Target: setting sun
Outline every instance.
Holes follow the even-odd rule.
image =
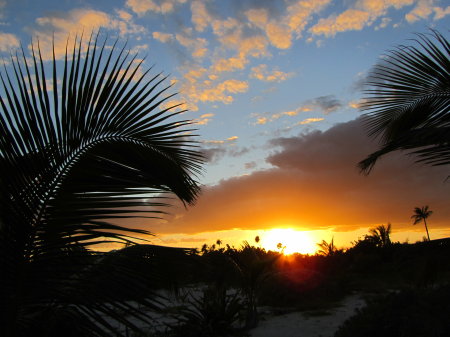
[[[316,244],[314,240],[307,232],[303,231],[299,231],[289,228],[276,228],[271,230],[267,231],[261,240],[261,245],[267,250],[272,250],[274,251],[279,250],[278,245],[280,242],[283,249],[284,254],[291,254],[295,253],[308,254],[314,254],[317,249]]]

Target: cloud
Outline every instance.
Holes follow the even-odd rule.
[[[233,94],[242,93],[246,92],[248,89],[248,82],[234,79],[230,79],[217,83],[210,80],[205,80],[201,82],[198,82],[196,77],[191,73],[187,73],[191,75],[191,82],[184,82],[182,85],[180,90],[186,98],[186,99],[192,106],[200,102],[221,102],[228,105],[234,101]]]
[[[211,163],[213,164],[218,162],[222,157],[224,157],[227,151],[226,148],[220,147],[213,147],[215,148],[202,149],[201,151],[206,161],[206,162]]]
[[[174,11],[175,5],[182,4],[186,2],[186,0],[127,0],[126,5],[132,9],[135,13],[139,15],[143,15],[148,12],[153,12],[162,14],[166,14]]]
[[[297,123],[296,125],[305,125],[317,122],[323,121],[325,119],[323,118],[308,118],[306,119],[305,119]]]
[[[315,35],[323,35],[327,37],[335,36],[339,32],[343,32],[349,30],[360,30],[366,25],[370,18],[369,12],[354,9],[350,9],[337,16],[333,16],[326,18],[320,19],[318,23],[312,27],[311,26],[310,32]]]
[[[208,113],[200,116],[200,118],[194,120],[193,122],[198,125],[207,125],[211,120],[211,118],[215,115],[212,113]]]
[[[267,69],[267,65],[265,64],[259,64],[261,65],[251,68],[251,73],[250,77],[255,78],[262,81],[271,82],[281,82],[286,80],[294,75],[292,72],[288,73],[283,72],[277,69],[270,71]]]
[[[246,168],[244,169],[253,169],[257,167],[257,163],[254,161],[246,163],[245,163],[244,167]]]
[[[239,137],[237,136],[231,136],[224,140],[215,140],[203,141],[203,149],[201,150],[205,157],[207,162],[212,163],[216,163],[222,158],[227,155],[233,157],[238,157],[243,155],[247,153],[249,149],[245,147],[241,148],[235,145]]]
[[[439,20],[443,18],[448,15],[450,15],[450,6],[445,7],[447,8],[433,7],[435,14],[434,20]]]
[[[318,131],[296,137],[272,139],[271,145],[279,150],[267,157],[268,163],[272,164],[274,168],[222,181],[218,185],[205,187],[195,206],[186,210],[182,207],[174,209],[175,213],[162,224],[152,224],[152,229],[156,232],[193,233],[237,228],[246,229],[264,229],[282,225],[313,229],[333,227],[338,232],[392,222],[394,229],[413,229],[410,218],[414,206],[429,205],[434,212],[430,222],[431,231],[435,228],[444,228],[450,220],[449,197],[448,190],[450,182],[445,182],[448,172],[448,167],[432,167],[413,164],[411,159],[403,153],[394,153],[381,160],[371,175],[363,177],[354,165],[375,149],[375,145],[364,133],[360,119],[345,123],[339,124],[324,132]]]
[[[257,119],[256,124],[261,125],[267,124],[266,123],[270,120],[266,117],[257,117]]]
[[[412,23],[421,19],[427,19],[433,12],[433,10],[432,5],[433,1],[427,0],[423,1],[419,1],[415,8],[412,11],[405,15],[406,20],[411,23]]]
[[[434,5],[435,1],[431,0],[419,0],[414,8],[410,12],[405,15],[405,19],[410,23],[414,23],[415,22],[424,19],[428,19],[434,12],[434,16],[433,20],[439,20],[450,14],[450,5],[444,8]]]
[[[167,43],[168,42],[173,41],[174,37],[172,34],[155,31],[155,32],[152,33],[152,37],[157,40],[163,43]]]
[[[178,43],[179,43],[184,47],[191,51],[193,57],[196,58],[200,58],[206,55],[207,49],[206,47],[208,43],[206,39],[202,38],[192,38],[183,34],[177,33],[175,37]],[[188,35],[192,33],[188,31]]]
[[[288,27],[279,24],[273,23],[269,23],[266,27],[266,33],[269,40],[272,45],[279,49],[289,49],[291,46],[291,32]]]
[[[342,103],[333,95],[329,95],[325,96],[320,96],[313,100],[308,103],[312,108],[313,109],[319,109],[322,113],[327,114],[334,112],[340,108],[342,107]]]
[[[191,3],[192,23],[193,23],[196,30],[201,32],[205,30],[208,25],[212,22],[213,18],[210,14],[206,7],[206,4],[202,1],[194,1]]]
[[[271,114],[273,115],[267,116],[263,116],[256,114],[252,116],[256,118],[255,124],[263,125],[269,122],[274,121],[284,116],[289,116],[291,117],[296,116],[300,113],[305,112],[319,112],[323,114],[327,114],[332,113],[343,107],[342,102],[337,99],[334,95],[327,95],[325,96],[321,96],[307,101],[301,105],[297,109]],[[309,118],[294,124],[297,125],[301,125],[323,120],[323,118]]]
[[[407,15],[407,21],[412,22],[420,17],[424,17],[430,15],[432,10],[431,7],[432,0],[386,0],[382,1],[376,0],[357,0],[351,7],[338,14],[334,13],[326,18],[322,18],[308,30],[314,35],[322,35],[326,37],[333,37],[338,33],[353,30],[361,30],[365,27],[373,25],[379,18],[381,21],[375,28],[375,30],[385,27],[392,19],[386,16],[390,8],[400,9],[406,6],[410,6],[416,2],[418,3],[417,7],[411,13]]]
[[[217,143],[218,146],[207,148],[203,148],[201,151],[205,158],[207,163],[215,164],[220,161],[223,157],[227,156],[232,157],[239,157],[244,155],[249,152],[249,149],[245,147],[238,147],[233,144],[233,146],[226,142],[221,143]]]
[[[250,63],[252,58],[271,57],[269,49],[272,45],[275,49],[287,49],[292,47],[292,35],[295,34],[299,37],[305,26],[314,14],[322,10],[331,1],[327,0],[316,1],[308,0],[295,1],[292,5],[285,7],[270,1],[245,1],[238,3],[233,3],[226,12],[228,16],[224,16],[224,12],[215,11],[214,2],[194,1],[190,3],[191,21],[194,29],[189,32],[189,40],[184,41],[177,35],[177,40],[180,44],[189,49],[194,58],[187,67],[186,73],[190,72],[189,66],[197,67],[199,63],[195,59],[211,55],[210,64],[202,76],[186,78],[189,83],[182,83],[182,90],[184,97],[190,104],[195,105],[199,102],[221,102],[226,104],[233,101],[234,94],[247,91],[249,84],[241,82],[239,92],[232,92],[223,87],[228,80],[227,73],[244,70]],[[277,69],[268,70],[265,65],[252,70],[252,78],[270,82],[281,82],[294,75]],[[212,33],[213,38],[209,40],[211,46],[200,45],[194,49],[196,33]],[[187,35],[183,33],[183,38]]]
[[[237,136],[231,136],[224,140],[206,140],[202,142],[207,145],[210,144],[224,144],[236,141],[239,137]]]
[[[4,33],[0,32],[0,51],[5,52],[10,52],[12,49],[19,48],[20,44],[19,40],[16,36],[16,35],[8,33]]]
[[[287,7],[287,15],[285,19],[287,21],[290,28],[294,32],[299,36],[305,28],[311,19],[312,15],[321,11],[328,5],[331,3],[331,0],[300,0],[302,1],[297,1],[293,4]]]
[[[75,9],[66,13],[58,12],[50,16],[40,17],[36,19],[36,26],[33,33],[39,40],[41,48],[43,59],[47,60],[52,59],[52,52],[53,38],[54,36],[55,55],[57,59],[64,58],[67,40],[68,36],[73,40],[76,35],[80,36],[83,31],[86,36],[100,28],[118,31],[121,36],[126,36],[130,34],[140,34],[145,32],[145,28],[132,22],[130,16],[128,16],[122,11],[116,11],[116,15],[111,15],[101,11],[89,9]],[[87,43],[87,37],[83,41]]]
[[[386,18],[382,18],[381,22],[377,27],[376,25],[375,30],[379,30],[385,28],[389,25],[390,22],[391,24],[392,19],[390,18],[384,17]]]

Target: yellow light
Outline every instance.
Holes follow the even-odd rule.
[[[266,250],[279,251],[278,244],[281,243],[282,247],[286,247],[283,250],[284,254],[291,254],[295,253],[308,254],[314,254],[318,250],[314,240],[306,231],[299,231],[289,228],[277,228],[270,230],[263,235],[261,239],[261,244]]]

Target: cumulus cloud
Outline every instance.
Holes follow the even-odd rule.
[[[262,64],[260,65],[252,68],[250,77],[255,78],[262,81],[271,82],[281,82],[286,80],[294,75],[292,72],[288,73],[275,69],[271,71],[268,70],[266,64]]]
[[[431,0],[419,0],[414,8],[410,12],[405,15],[405,19],[410,23],[413,23],[420,20],[429,18],[430,16],[434,14],[433,20],[439,20],[450,14],[450,6],[444,7],[446,8],[440,7],[435,5],[435,1]]]
[[[127,0],[126,5],[133,11],[139,15],[143,15],[148,12],[153,12],[162,14],[166,14],[174,11],[175,5],[182,4],[186,2],[186,0]]]
[[[433,9],[435,13],[435,15],[434,20],[438,20],[442,19],[446,16],[450,15],[450,5],[445,8],[438,7],[434,7]]]
[[[0,51],[5,52],[9,52],[13,49],[18,48],[20,45],[19,39],[13,34],[0,32]]]
[[[213,18],[212,16],[207,9],[206,6],[205,2],[201,1],[192,1],[191,6],[192,19],[191,19],[194,25],[196,30],[201,32],[205,30],[208,26],[210,22],[212,22]]]
[[[353,30],[361,30],[365,27],[373,25],[378,20],[382,21],[374,29],[378,29],[386,27],[392,19],[386,16],[390,8],[400,9],[407,6],[417,3],[416,7],[412,12],[407,15],[407,20],[411,22],[430,15],[432,11],[431,6],[432,0],[387,0],[383,1],[375,0],[357,0],[352,7],[346,9],[342,12],[338,14],[335,13],[326,18],[322,18],[308,30],[314,35],[322,35],[326,37],[333,37],[338,33]]]
[[[433,11],[432,5],[433,1],[431,0],[427,0],[423,1],[419,1],[415,8],[412,11],[405,15],[406,20],[411,23],[419,20],[428,18],[432,13]]]
[[[155,32],[152,33],[152,37],[157,40],[163,43],[166,43],[173,40],[174,38],[172,34],[155,31]]]
[[[205,187],[195,207],[185,210],[181,207],[175,209],[175,214],[165,223],[152,225],[152,229],[160,233],[168,232],[191,233],[237,228],[248,229],[260,229],[283,225],[296,226],[310,229],[333,228],[339,232],[391,222],[395,229],[413,229],[410,218],[414,206],[429,205],[434,211],[431,228],[445,227],[450,219],[450,210],[448,206],[450,199],[448,194],[449,182],[445,182],[448,172],[448,167],[432,167],[413,164],[412,159],[402,153],[395,153],[381,160],[371,175],[363,177],[354,166],[369,153],[375,149],[375,145],[364,133],[360,119],[345,123],[339,124],[324,132],[317,131],[296,137],[274,139],[270,144],[279,150],[267,157],[268,162],[273,165],[272,169],[254,172],[248,175],[225,180],[214,186]]]
[[[351,30],[361,30],[367,23],[370,18],[369,12],[354,9],[350,9],[337,16],[333,16],[326,18],[320,19],[318,23],[312,27],[311,26],[310,32],[315,35],[323,35],[327,37],[334,36],[336,33]]]
[[[123,11],[118,11],[114,16],[101,11],[89,9],[75,9],[66,13],[58,12],[50,16],[40,17],[36,19],[36,26],[33,33],[39,40],[43,58],[47,60],[52,58],[52,52],[53,38],[54,36],[55,55],[58,60],[65,56],[65,51],[68,35],[73,39],[76,35],[80,35],[83,31],[88,34],[101,28],[115,30],[119,32],[122,37],[131,34],[140,34],[145,32],[145,28],[132,22],[131,18]],[[84,42],[87,43],[87,38]]]
[[[198,81],[194,74],[188,73],[190,76],[191,82],[187,81],[181,84],[181,91],[191,105],[195,105],[199,102],[221,102],[225,104],[231,104],[234,100],[233,94],[242,93],[248,90],[248,82],[234,79],[229,79],[218,83],[208,80]],[[200,76],[200,74],[195,74]]]

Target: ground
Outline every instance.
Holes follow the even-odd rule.
[[[262,308],[261,320],[258,326],[250,331],[250,337],[296,337],[300,336],[305,337],[332,337],[340,325],[347,319],[355,314],[357,309],[364,306],[365,302],[360,294],[354,294],[347,297],[336,307],[329,309],[317,311],[292,312],[283,314],[279,314],[271,308]]]

